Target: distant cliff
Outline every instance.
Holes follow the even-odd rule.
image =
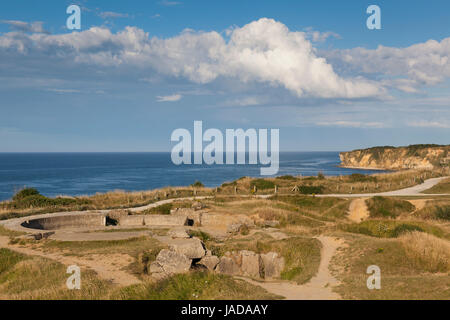
[[[369,168],[376,169],[394,169],[392,170],[413,168],[418,169],[429,169],[437,167],[448,166],[450,163],[450,145],[412,145],[405,147],[393,147],[389,146],[369,148],[340,153],[341,167]]]

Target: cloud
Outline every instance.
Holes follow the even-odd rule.
[[[450,38],[446,38],[440,41],[430,40],[423,43],[419,43],[405,48],[400,48],[380,46],[376,49],[357,48],[324,52],[325,56],[336,65],[340,65],[342,69],[363,74],[370,74],[388,76],[393,78],[384,83],[408,93],[417,92],[417,87],[425,85],[434,85],[450,77]]]
[[[384,128],[385,126],[383,123],[379,122],[366,122],[354,121],[340,120],[336,120],[338,121],[323,122],[319,122],[315,123],[316,125],[321,126],[345,127],[354,128]]]
[[[178,101],[182,99],[182,95],[178,94],[173,94],[175,95],[163,96],[157,96],[157,101],[160,102],[174,102]]]
[[[413,127],[432,128],[446,128],[446,129],[450,128],[450,122],[432,121],[422,120],[420,121],[414,121],[408,122],[407,126]]]
[[[72,89],[62,89],[54,88],[50,88],[48,89],[47,90],[47,91],[61,94],[70,93],[78,93],[82,92],[80,90]]]
[[[332,31],[322,32],[314,30],[311,26],[305,29],[305,31],[306,37],[309,39],[313,42],[323,42],[327,40],[328,38],[332,37],[337,39],[341,39],[340,35]]]
[[[99,16],[104,19],[111,18],[127,18],[130,16],[126,13],[120,13],[108,11],[107,12],[103,12],[99,13]]]
[[[186,30],[177,36],[165,39],[151,37],[141,29],[134,27],[127,27],[118,33],[112,33],[109,29],[96,27],[80,32],[55,35],[35,34],[18,37],[11,33],[0,36],[0,53],[16,49],[25,57],[45,54],[45,59],[65,59],[67,63],[89,64],[100,68],[123,67],[135,67],[151,74],[155,72],[171,77],[180,77],[199,84],[205,84],[221,78],[229,79],[243,83],[259,83],[276,87],[283,87],[298,97],[329,98],[342,98],[347,99],[373,97],[379,97],[385,94],[383,86],[376,82],[359,77],[355,78],[343,78],[337,74],[327,60],[316,55],[316,51],[303,32],[292,32],[283,24],[271,19],[263,18],[239,28],[234,28],[230,33],[228,41],[219,33],[214,31],[208,32],[197,32]]]
[[[48,34],[49,32],[44,29],[43,26],[43,22],[38,21],[29,23],[21,21],[15,20],[0,20],[0,23],[7,24],[9,25],[12,30],[22,32],[40,33],[44,33]]]
[[[165,6],[174,6],[182,4],[182,2],[174,1],[162,0],[164,1],[160,1],[159,4]]]

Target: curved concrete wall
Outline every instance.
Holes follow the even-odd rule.
[[[176,216],[166,215],[131,215],[129,216],[121,216],[118,220],[120,226],[140,226],[144,225],[149,226],[184,226],[187,222],[187,217],[180,215]]]
[[[46,230],[71,229],[70,228],[98,227],[106,225],[106,217],[103,215],[83,214],[78,215],[71,215],[50,217],[34,219],[27,220],[21,224],[24,227],[33,229]]]

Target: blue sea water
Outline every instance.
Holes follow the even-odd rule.
[[[86,195],[114,190],[136,191],[153,189],[168,186],[184,186],[189,185],[198,180],[208,187],[220,186],[224,181],[231,181],[243,176],[260,177],[260,165],[185,165],[177,166],[172,163],[170,153],[0,153],[0,200],[10,199],[14,192],[24,187],[35,187],[43,194],[50,197],[61,195]],[[338,152],[281,152],[280,157],[280,169],[278,175],[317,175],[318,171],[328,175],[347,175],[355,172],[364,173],[374,173],[370,170],[356,170],[336,167],[340,164]]]

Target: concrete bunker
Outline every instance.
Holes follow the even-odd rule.
[[[77,214],[75,215],[65,215],[50,217],[46,217],[27,220],[22,223],[21,222],[21,226],[26,228],[42,230],[51,230],[68,229],[79,228],[98,227],[102,227],[106,226],[106,218],[104,215],[96,214]]]

